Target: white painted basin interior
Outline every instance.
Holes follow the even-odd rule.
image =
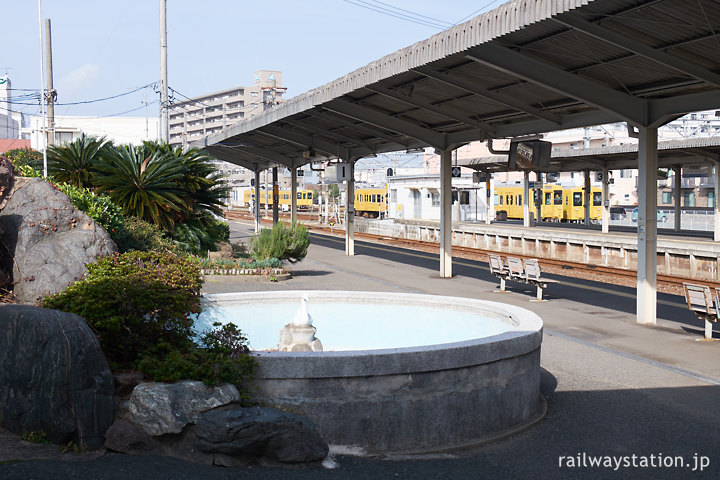
[[[200,331],[210,328],[214,322],[235,323],[248,339],[250,349],[259,351],[276,349],[281,328],[292,321],[299,308],[302,295],[309,293],[308,311],[317,330],[316,337],[321,340],[325,351],[381,350],[453,343],[494,336],[517,328],[518,322],[508,313],[480,307],[474,300],[424,295],[390,294],[379,292],[298,292],[258,292],[254,294],[223,294],[207,296],[203,312],[196,322],[196,329]]]

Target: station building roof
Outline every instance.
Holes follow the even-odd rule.
[[[621,121],[640,127],[655,127],[688,112],[720,108],[720,2],[702,0],[513,0],[491,11],[393,53],[330,82],[205,138],[199,145],[220,159],[256,170],[276,166],[296,167],[315,159],[339,158],[350,160],[385,152],[430,147],[442,150],[458,147],[471,141],[518,136]]]

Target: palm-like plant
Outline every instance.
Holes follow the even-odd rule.
[[[56,145],[50,146],[47,151],[48,165],[48,173],[58,180],[78,187],[95,189],[95,176],[98,165],[109,151],[111,144],[104,138],[90,137],[83,134],[79,138],[60,146]]]
[[[181,187],[181,182],[184,176],[184,165],[173,156],[165,154],[161,149],[154,150],[145,147],[122,146],[111,151],[102,165],[97,179],[99,192],[105,193],[117,204],[121,206],[124,214],[137,217],[157,225],[167,231],[171,231],[177,220],[187,214],[187,203],[184,199],[185,193]]]

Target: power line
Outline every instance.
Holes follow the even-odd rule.
[[[456,25],[465,21],[473,17],[477,14],[485,10],[489,7],[496,3],[497,3],[501,0],[493,0],[482,7],[456,22],[454,25]]]
[[[431,22],[394,12],[388,9],[366,3],[357,3],[363,0],[357,0],[357,2],[349,0],[342,0],[348,3],[380,13],[386,15],[421,25],[430,27],[442,30],[447,28],[447,26],[439,25]]]
[[[449,22],[445,21],[432,17],[427,16],[408,10],[393,6],[393,5],[377,0],[370,0],[371,2],[389,7],[389,9],[395,10],[400,12],[404,12],[409,14],[412,16],[427,19],[439,24],[444,24],[448,27],[453,25]],[[363,0],[357,0],[361,3],[368,4],[368,2]]]

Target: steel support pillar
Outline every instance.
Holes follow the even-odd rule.
[[[523,226],[527,228],[531,226],[530,217],[530,198],[529,191],[530,193],[529,184],[529,171],[525,170],[523,173]]]
[[[354,167],[355,161],[350,160],[349,162],[349,178],[347,181],[346,189],[345,214],[345,222],[346,232],[345,237],[346,242],[345,249],[346,255],[353,256],[354,254]]]
[[[590,225],[590,210],[591,200],[590,171],[585,169],[584,174],[584,183],[583,196],[584,218],[584,225],[586,226]]]
[[[714,241],[716,242],[720,241],[720,208],[718,200],[718,195],[720,195],[720,162],[714,162],[714,173],[713,177],[714,185],[714,199],[713,197],[714,205]]]
[[[644,324],[656,324],[657,292],[657,171],[658,165],[657,142],[657,128],[641,127],[639,131],[638,160],[638,215],[637,232],[638,238],[637,271],[637,322]]]
[[[273,202],[272,213],[273,225],[277,224],[279,220],[279,196],[278,173],[278,168],[273,166],[272,171],[272,194]]]
[[[674,231],[679,232],[681,229],[681,197],[682,175],[682,168],[678,166],[673,167],[674,177],[673,194],[674,216]]]
[[[297,221],[297,168],[290,168],[291,174],[291,189],[290,196],[291,224],[294,225]]]
[[[254,172],[255,176],[254,180],[255,184],[254,201],[254,210],[255,228],[255,232],[260,232],[260,172],[256,169]]]
[[[451,243],[452,239],[452,175],[452,149],[447,149],[440,152],[440,176],[441,218],[440,225],[441,229],[440,254],[440,278],[452,278],[452,247]]]
[[[609,172],[608,168],[602,168],[602,220],[601,224],[603,233],[609,233],[610,213],[609,183]]]
[[[494,212],[494,204],[493,202],[494,198],[491,179],[492,174],[488,172],[486,182],[486,213],[485,224],[491,224],[491,216]]]

